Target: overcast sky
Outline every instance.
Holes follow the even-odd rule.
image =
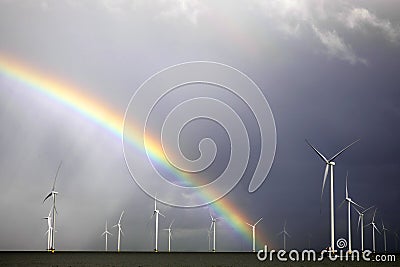
[[[390,230],[399,231],[400,178],[400,119],[400,5],[397,0],[341,1],[310,0],[306,1],[214,1],[176,0],[140,1],[136,0],[100,1],[36,1],[0,0],[0,61],[3,55],[47,77],[70,84],[78,92],[89,96],[122,118],[132,95],[145,80],[160,70],[175,64],[196,60],[214,61],[229,65],[245,73],[260,87],[270,106],[276,123],[277,145],[275,160],[264,184],[252,195],[247,191],[259,154],[259,135],[254,119],[246,108],[241,109],[234,95],[218,95],[222,99],[236,105],[250,121],[247,126],[253,149],[248,168],[242,181],[225,197],[252,222],[264,217],[257,229],[271,248],[282,248],[282,239],[276,235],[287,220],[287,230],[292,236],[287,242],[288,248],[304,248],[311,234],[311,246],[319,249],[329,245],[329,185],[325,189],[320,214],[320,199],[324,164],[305,142],[305,137],[328,157],[356,139],[362,139],[335,161],[335,201],[337,207],[344,197],[346,171],[349,171],[349,189],[352,199],[366,207],[376,205],[378,209],[376,221],[381,229],[381,219]],[[63,160],[57,183],[58,192],[56,248],[62,250],[101,250],[104,246],[103,233],[106,219],[111,227],[116,223],[121,212],[125,210],[122,250],[152,250],[153,221],[149,221],[153,208],[153,201],[133,182],[124,160],[121,140],[104,127],[30,86],[0,71],[0,250],[45,250],[47,241],[45,235],[47,224],[42,218],[48,214],[50,202],[42,204],[43,199],[51,189],[58,163]],[[159,208],[168,218],[160,218],[160,228],[165,228],[175,218],[173,248],[177,250],[208,250],[207,230],[210,224],[207,208],[183,209],[160,204]],[[214,136],[220,152],[209,174],[218,174],[226,164],[229,153],[229,139],[219,125],[207,120],[200,120],[182,131],[184,155],[196,158],[198,141],[207,136]],[[251,250],[251,243],[226,220],[218,224],[217,249],[229,251]],[[336,209],[336,239],[347,236],[346,208]],[[180,95],[164,99],[160,112],[191,96],[191,92],[180,90]],[[353,212],[354,246],[358,249],[357,215]],[[167,232],[160,232],[160,250],[167,250]],[[388,249],[393,250],[395,246],[393,232],[388,232]],[[366,248],[371,248],[371,228],[365,230]],[[114,227],[109,245],[111,250],[116,248],[116,232]],[[383,250],[383,238],[378,234],[377,241],[378,250]],[[369,213],[365,219],[368,224],[372,218]],[[157,123],[158,112],[151,115]]]

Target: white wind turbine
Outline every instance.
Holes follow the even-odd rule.
[[[351,228],[351,205],[357,206],[362,209],[364,209],[363,207],[356,203],[349,197],[348,188],[348,172],[346,175],[346,185],[345,198],[342,202],[339,207],[343,205],[346,201],[348,205],[348,253],[352,253],[352,247]]]
[[[52,189],[50,193],[44,198],[43,203],[50,197],[52,197],[52,220],[52,226],[51,245],[50,250],[53,251],[55,250],[55,235],[56,229],[55,231],[56,215],[57,210],[56,207],[56,197],[58,193],[59,192],[55,191],[56,180],[61,166],[62,165],[62,161],[61,161],[58,167],[54,180]]]
[[[284,223],[283,231],[280,232],[276,235],[283,235],[283,250],[286,251],[286,236],[290,238],[291,237],[287,231],[286,230],[286,219]]]
[[[47,250],[50,251],[51,249],[51,244],[52,240],[53,230],[51,219],[51,211],[50,209],[49,215],[47,217],[43,217],[43,219],[47,220],[48,228],[48,229],[45,234],[47,234],[48,239],[47,240]]]
[[[122,229],[121,224],[121,220],[124,213],[124,212],[123,210],[120,216],[119,220],[117,224],[112,227],[118,227],[118,236],[117,251],[120,252],[120,248],[121,234],[124,235]]]
[[[209,214],[211,219],[210,232],[213,231],[213,247],[212,251],[215,252],[216,250],[216,222],[221,219],[220,217],[216,218],[215,218],[211,215],[211,211]]]
[[[380,232],[375,223],[375,217],[377,209],[377,207],[374,212],[373,217],[371,223],[369,223],[369,224],[364,227],[366,227],[370,225],[371,225],[372,231],[372,237],[373,253],[377,252],[376,251],[375,246],[375,229],[380,235]]]
[[[172,234],[172,230],[171,228],[174,221],[175,220],[173,220],[170,225],[169,228],[163,229],[163,230],[168,231],[168,252],[172,251],[171,250],[171,244]]]
[[[256,240],[255,233],[255,229],[256,225],[264,218],[260,218],[254,225],[252,225],[246,222],[246,224],[250,226],[252,229],[252,251],[255,252],[256,243],[255,240]]]
[[[105,251],[108,251],[108,235],[112,235],[108,230],[107,224],[107,220],[106,219],[105,230],[102,234],[102,236],[105,236]]]
[[[155,247],[154,251],[157,252],[158,252],[158,229],[159,223],[158,225],[159,218],[158,214],[159,215],[163,216],[165,219],[165,215],[164,215],[158,210],[156,205],[157,201],[157,199],[155,196],[154,201],[154,210],[152,215],[151,218],[154,216],[155,216]]]
[[[384,240],[384,251],[386,254],[387,250],[387,245],[386,236],[386,232],[390,230],[388,229],[384,226],[383,219],[382,221],[382,228]]]
[[[364,251],[364,214],[369,210],[373,208],[375,206],[372,206],[362,211],[359,211],[356,207],[355,209],[359,216],[358,222],[358,226],[359,228],[361,223],[361,251]]]
[[[306,140],[307,143],[318,155],[326,164],[326,166],[324,174],[323,183],[321,193],[321,200],[322,202],[322,198],[326,179],[330,168],[330,175],[331,173],[330,182],[330,198],[331,220],[331,246],[330,248],[334,253],[335,249],[335,230],[334,209],[334,168],[335,164],[334,160],[341,154],[350,147],[354,144],[360,140],[358,139],[352,143],[341,150],[332,157],[328,159],[323,155],[310,143]]]

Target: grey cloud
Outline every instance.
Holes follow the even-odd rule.
[[[338,35],[336,31],[322,31],[312,24],[312,28],[315,34],[327,51],[326,53],[331,56],[337,57],[352,64],[362,63],[366,65],[367,63],[366,59],[357,56],[350,45],[346,44],[342,38]]]
[[[348,28],[358,30],[366,30],[366,26],[370,26],[383,33],[385,37],[391,42],[398,44],[400,40],[400,26],[392,24],[389,20],[380,18],[376,16],[376,15],[365,8],[355,8],[341,16],[344,18],[345,24]]]

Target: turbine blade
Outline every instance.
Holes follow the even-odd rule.
[[[377,207],[374,212],[372,222],[374,222],[377,209]]]
[[[357,140],[353,142],[341,150],[330,159],[329,161],[332,161],[336,158],[346,150],[359,141],[361,140],[359,139],[357,139]]]
[[[51,192],[44,198],[43,203],[52,195],[52,192]]]
[[[355,206],[352,206],[356,211],[359,215],[359,218],[361,214],[364,214],[358,210]]]
[[[158,212],[159,214],[165,218],[166,216],[160,212]]]
[[[254,225],[255,226],[264,218],[260,218]]]
[[[119,224],[120,224],[122,217],[124,213],[124,210],[123,210],[120,216],[119,220]]]
[[[211,223],[209,232],[213,231],[212,230],[213,224],[215,222],[212,221]]]
[[[362,213],[364,213],[369,210],[375,207],[374,205],[372,206],[371,206],[363,211]]]
[[[254,226],[246,222],[245,223],[251,227],[252,227]]]
[[[340,204],[338,207],[339,208],[341,208],[344,203],[345,203],[346,199],[344,199]]]
[[[329,164],[326,164],[326,168],[325,169],[323,181],[321,193],[320,202],[320,214],[321,212],[322,202],[322,198],[323,194],[326,181],[326,179],[328,174],[329,168]]]
[[[175,219],[173,219],[169,227],[170,228],[171,228],[173,223],[174,223]]]
[[[361,219],[361,214],[359,214],[358,220],[357,231],[359,231]],[[364,227],[363,225],[362,227]],[[357,209],[357,211],[358,211],[358,210]]]
[[[57,170],[54,180],[52,189],[54,192],[55,188],[56,180],[58,176],[59,171],[62,164],[62,162],[61,160]]]
[[[360,207],[358,208],[365,209],[363,207],[352,200],[350,202],[354,205]]]
[[[348,172],[347,170],[346,177],[346,198],[349,198],[348,189]]]
[[[309,142],[308,141],[306,138],[305,140],[310,147],[316,152],[325,163],[328,163],[328,160],[321,154],[323,153],[321,153]]]
[[[120,230],[123,237],[124,236],[125,238],[125,235],[123,231],[121,230],[123,229]]]
[[[378,228],[374,225],[373,226],[380,235],[381,233]]]

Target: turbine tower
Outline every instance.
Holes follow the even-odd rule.
[[[151,218],[154,216],[155,216],[155,247],[154,251],[157,252],[158,252],[158,227],[159,215],[163,216],[165,219],[165,215],[164,215],[158,210],[156,205],[157,201],[157,199],[155,196],[154,201],[154,210],[152,215]]]
[[[362,211],[361,211],[356,208],[354,208],[358,214],[359,216],[358,222],[358,226],[359,228],[361,223],[361,251],[364,251],[364,214],[369,210],[373,208],[375,206],[372,206],[368,208]]]
[[[286,236],[290,238],[291,237],[287,231],[286,230],[286,219],[284,223],[283,231],[279,232],[277,235],[283,235],[283,248],[285,252],[286,250]]]
[[[124,236],[124,234],[122,230],[121,224],[121,220],[124,213],[124,212],[123,210],[120,216],[119,220],[117,224],[112,227],[118,227],[118,236],[117,251],[120,252],[120,248],[121,234]]]
[[[55,228],[56,222],[56,211],[57,213],[56,204],[56,197],[58,193],[59,192],[55,191],[56,180],[60,169],[62,164],[62,161],[61,161],[58,167],[54,180],[52,189],[50,193],[44,198],[43,203],[50,197],[52,197],[52,220],[51,218],[52,223],[52,227],[51,242],[50,251],[54,252],[55,250],[55,238],[56,226]]]
[[[208,251],[211,251],[211,233],[213,233],[209,230],[207,230],[208,236]]]
[[[387,243],[386,236],[386,232],[390,230],[388,229],[384,226],[383,219],[382,221],[382,228],[384,240],[384,251],[386,254],[387,250]]]
[[[342,202],[339,207],[343,205],[346,201],[348,205],[348,253],[352,253],[352,247],[351,228],[351,205],[357,206],[362,209],[364,209],[363,207],[356,203],[349,197],[348,188],[348,173],[347,171],[346,178],[346,193],[345,198]]]
[[[112,235],[108,230],[107,224],[107,220],[106,219],[105,230],[102,234],[102,236],[105,236],[105,251],[108,251],[108,235]]]
[[[255,252],[256,243],[255,240],[255,229],[256,225],[264,218],[260,218],[254,225],[252,225],[246,222],[246,224],[250,226],[252,229],[252,252]]]
[[[168,231],[168,252],[172,251],[171,250],[171,244],[172,234],[172,230],[171,228],[174,221],[175,220],[173,220],[170,225],[169,228],[163,229],[163,230]]]
[[[399,236],[397,232],[393,232],[394,236],[395,246],[395,252],[397,253],[398,252],[398,248]]]
[[[307,143],[318,155],[326,164],[323,181],[321,193],[321,203],[326,180],[329,170],[330,168],[330,175],[331,173],[330,182],[330,198],[331,220],[331,246],[330,248],[332,252],[335,252],[335,230],[334,209],[334,168],[335,164],[334,160],[346,150],[354,144],[360,140],[358,139],[352,143],[341,150],[332,157],[328,159],[323,155],[310,143],[306,140]]]
[[[375,217],[377,209],[375,209],[371,223],[369,223],[369,224],[364,227],[366,227],[370,225],[371,225],[372,231],[372,239],[373,253],[377,252],[376,251],[375,244],[375,229],[380,235],[380,232],[375,223]]]
[[[211,211],[209,214],[211,219],[210,232],[213,231],[213,247],[212,251],[215,252],[216,250],[216,222],[222,218],[218,217],[220,218],[215,218],[211,215]]]
[[[47,220],[48,228],[48,229],[45,234],[47,234],[48,237],[47,242],[47,250],[49,251],[51,250],[53,230],[51,219],[51,211],[53,210],[50,210],[49,215],[47,217],[43,217],[43,219]]]

